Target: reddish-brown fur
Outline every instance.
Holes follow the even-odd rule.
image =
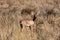
[[[23,26],[31,26],[35,23],[31,20],[22,20],[21,23]]]

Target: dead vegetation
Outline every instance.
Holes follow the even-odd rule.
[[[60,0],[0,0],[0,40],[60,40]],[[29,27],[28,28],[26,24],[28,24]],[[25,21],[22,21],[23,20]],[[28,21],[29,20],[31,21]],[[23,25],[20,25],[21,24]]]

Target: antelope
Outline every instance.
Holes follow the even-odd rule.
[[[35,23],[34,22],[33,20],[21,20],[20,25],[21,23],[21,28],[25,26],[29,27],[31,30],[31,26]]]

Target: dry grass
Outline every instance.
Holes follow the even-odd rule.
[[[60,40],[60,0],[0,0],[0,7],[1,5],[0,10],[0,40]],[[21,29],[20,21],[23,19],[27,20],[31,20],[30,19],[34,21],[34,25],[31,26],[31,30],[29,27],[25,26],[24,25]]]

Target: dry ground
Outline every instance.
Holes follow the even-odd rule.
[[[60,40],[60,0],[0,0],[0,40]],[[26,20],[33,20],[34,21],[34,25],[30,26],[29,27],[20,25],[20,21],[25,19]]]

